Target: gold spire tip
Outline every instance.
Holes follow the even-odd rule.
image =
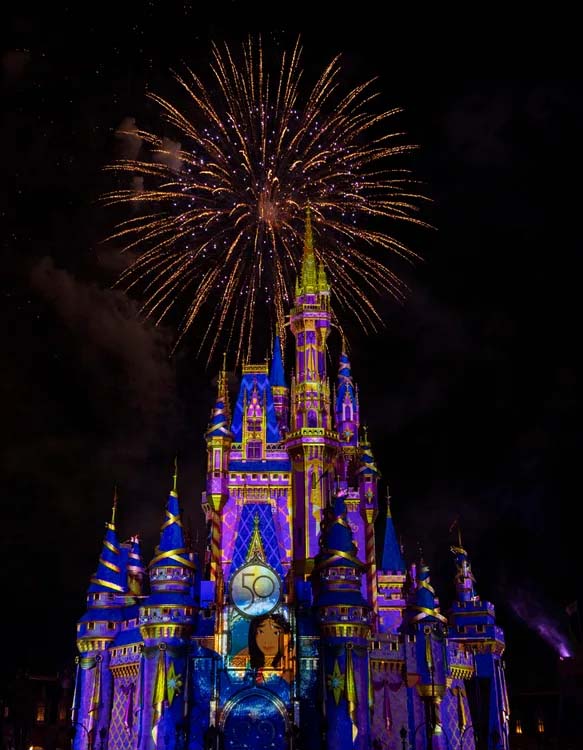
[[[113,497],[112,510],[110,526],[113,529],[115,529],[116,514],[118,499],[117,485],[114,485],[114,492]]]
[[[173,481],[173,485],[172,494],[177,497],[177,479],[178,473],[177,460],[177,456],[175,456],[174,467]]]

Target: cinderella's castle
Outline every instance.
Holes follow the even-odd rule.
[[[343,350],[333,391],[326,370],[326,342],[331,327],[330,290],[324,267],[316,261],[308,213],[303,260],[289,321],[295,340],[295,369],[288,386],[277,338],[271,365],[244,365],[238,398],[231,411],[224,368],[206,436],[207,480],[201,503],[210,529],[206,561],[200,563],[185,539],[175,480],[167,502],[158,546],[147,567],[143,565],[138,538],[119,544],[114,515],[108,524],[97,570],[89,585],[87,610],[77,625],[78,663],[73,710],[74,750],[276,749],[305,750],[507,749],[509,712],[503,664],[504,636],[495,621],[494,605],[479,598],[466,551],[455,545],[455,599],[448,613],[441,613],[425,560],[405,562],[388,508],[382,551],[374,548],[379,474],[367,436],[362,434],[359,401],[348,356]]]

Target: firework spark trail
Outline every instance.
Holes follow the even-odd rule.
[[[202,317],[209,322],[198,349],[207,348],[209,362],[220,342],[234,348],[236,363],[251,356],[255,311],[266,305],[280,332],[284,332],[285,318],[302,255],[305,208],[310,204],[316,236],[316,252],[331,276],[333,306],[349,311],[366,330],[377,330],[382,322],[373,302],[385,291],[401,299],[407,290],[389,266],[392,253],[410,260],[417,256],[406,246],[381,228],[387,219],[425,225],[416,215],[420,199],[408,170],[387,168],[386,161],[415,147],[396,143],[399,133],[376,133],[398,109],[370,115],[365,109],[377,95],[368,81],[339,96],[340,58],[333,58],[301,105],[300,96],[300,41],[289,54],[283,53],[275,84],[269,79],[261,43],[246,42],[240,61],[228,47],[212,46],[212,86],[205,85],[192,71],[174,77],[187,95],[183,110],[156,94],[149,94],[181,141],[178,146],[153,133],[137,131],[151,158],[120,160],[107,167],[122,177],[143,178],[143,189],[121,188],[104,195],[105,204],[128,204],[142,212],[119,224],[110,238],[123,244],[123,249],[138,251],[137,259],[122,273],[118,283],[143,295],[143,313],[161,323],[176,305],[186,306],[177,341]]]

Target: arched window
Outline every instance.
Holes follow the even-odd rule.
[[[315,411],[311,409],[308,413],[308,422],[307,426],[310,427],[317,427],[318,420],[317,419],[317,415]]]

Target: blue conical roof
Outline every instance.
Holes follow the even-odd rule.
[[[161,527],[161,534],[159,546],[157,547],[155,556],[151,562],[149,567],[158,567],[179,566],[193,569],[194,565],[191,561],[185,543],[183,526],[181,518],[177,493],[174,488],[170,493],[166,507],[166,518]]]
[[[418,613],[412,619],[412,621],[428,620],[438,620],[446,623],[446,618],[441,614],[430,579],[430,568],[422,558],[419,564],[417,575],[417,588],[415,592],[415,601],[411,606],[411,610]]]
[[[364,567],[356,556],[356,547],[353,540],[353,533],[347,520],[347,510],[343,495],[339,494],[334,498],[332,506],[327,509],[327,518],[323,526],[320,540],[322,551],[319,556],[320,565],[340,564],[353,567]]]
[[[381,568],[384,571],[405,571],[405,565],[401,551],[400,546],[398,542],[394,525],[390,510],[389,500],[387,498],[387,512],[385,532]]]
[[[125,567],[122,563],[120,551],[120,547],[115,527],[115,504],[111,521],[106,524],[106,531],[101,553],[96,571],[90,582],[89,593],[106,592],[111,592],[124,593],[125,589],[124,585],[125,581]]]
[[[272,361],[269,379],[271,386],[283,387],[287,387],[282,359],[280,338],[278,334],[275,337]]]

